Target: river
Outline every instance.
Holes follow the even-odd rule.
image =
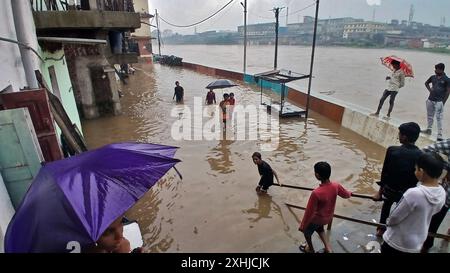
[[[423,83],[434,73],[434,65],[443,61],[450,70],[450,55],[409,50],[385,49],[373,49],[338,47],[317,47],[313,73],[312,94],[318,93],[341,100],[345,104],[353,104],[365,108],[367,112],[375,112],[380,98],[387,85],[385,79],[389,72],[380,62],[380,57],[394,55],[404,58],[412,65],[415,73],[415,78],[407,78],[406,85],[400,91],[391,117],[401,121],[415,121],[422,127],[427,127],[425,102],[429,94]],[[239,45],[164,45],[161,50],[162,54],[180,56],[185,61],[242,72],[243,68],[243,47]],[[309,74],[311,48],[302,46],[283,46],[279,46],[278,67],[305,74]],[[247,73],[252,74],[272,70],[274,61],[274,46],[249,45],[247,49]],[[447,108],[444,113],[444,137],[450,137],[450,112]],[[302,80],[289,85],[307,91],[307,80]],[[389,103],[387,99],[381,113],[380,118],[386,115]],[[153,45],[154,51],[157,52],[157,47]],[[436,121],[433,128],[436,133]]]

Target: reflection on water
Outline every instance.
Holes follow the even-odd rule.
[[[207,156],[207,160],[210,165],[211,170],[216,171],[222,174],[226,174],[234,172],[233,168],[234,168],[233,162],[230,157],[231,155],[230,149],[230,145],[234,143],[235,141],[224,139],[219,141],[218,146],[211,150]]]
[[[176,121],[193,119],[194,97],[201,97],[203,102],[207,92],[205,88],[214,78],[178,68],[149,64],[139,64],[135,75],[130,76],[129,83],[121,87],[123,93],[122,102],[123,115],[83,122],[83,131],[90,148],[98,147],[108,143],[120,141],[143,141],[178,146],[176,157],[183,161],[176,166],[183,176],[183,180],[172,170],[145,195],[129,213],[129,217],[139,221],[144,238],[146,251],[157,252],[297,252],[299,240],[303,239],[298,230],[298,221],[283,203],[287,202],[305,206],[310,192],[290,190],[285,188],[271,187],[267,196],[255,196],[255,188],[259,180],[259,174],[251,159],[251,154],[259,150],[264,141],[258,140],[233,140],[229,138],[214,140],[176,140],[171,137],[172,126]],[[282,183],[314,187],[319,184],[314,177],[313,166],[315,162],[325,160],[333,166],[332,177],[352,191],[369,194],[376,190],[374,182],[378,179],[385,150],[378,146],[322,117],[312,113],[312,117],[305,127],[305,122],[299,119],[279,120],[279,145],[273,152],[262,152],[263,158],[278,172]],[[358,200],[338,200],[337,213],[345,215],[362,215],[367,219],[378,218],[380,204]],[[260,95],[257,87],[237,86],[225,91],[234,92],[238,105],[259,105]],[[176,105],[172,99],[175,80],[179,80],[185,91],[184,104]],[[214,106],[207,106],[203,121],[216,114]],[[301,219],[302,211],[295,211],[295,215]],[[349,227],[344,224],[334,226],[341,229]],[[217,91],[216,96],[221,98],[223,91]],[[256,124],[249,124],[249,128],[256,128]],[[193,129],[200,125],[191,123]]]

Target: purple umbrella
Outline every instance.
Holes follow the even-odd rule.
[[[5,252],[16,253],[41,252],[67,252],[81,247],[81,251],[95,243],[110,224],[116,219],[122,215],[131,207],[168,171],[181,161],[173,158],[178,148],[164,145],[131,143],[120,143],[109,145],[62,160],[47,163],[40,170],[10,223],[5,236]]]

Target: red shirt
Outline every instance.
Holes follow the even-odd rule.
[[[338,195],[343,198],[351,198],[351,192],[343,188],[339,183],[335,182],[331,182],[322,184],[312,192],[308,202],[307,207],[300,226],[300,230],[304,231],[311,222],[318,225],[325,225],[331,222],[333,217],[335,208],[336,200]]]
[[[235,99],[234,98],[231,98],[229,99],[230,105],[235,105]]]

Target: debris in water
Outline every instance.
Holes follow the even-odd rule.
[[[343,239],[347,241],[348,239],[349,241],[348,237],[344,236],[343,235]]]

